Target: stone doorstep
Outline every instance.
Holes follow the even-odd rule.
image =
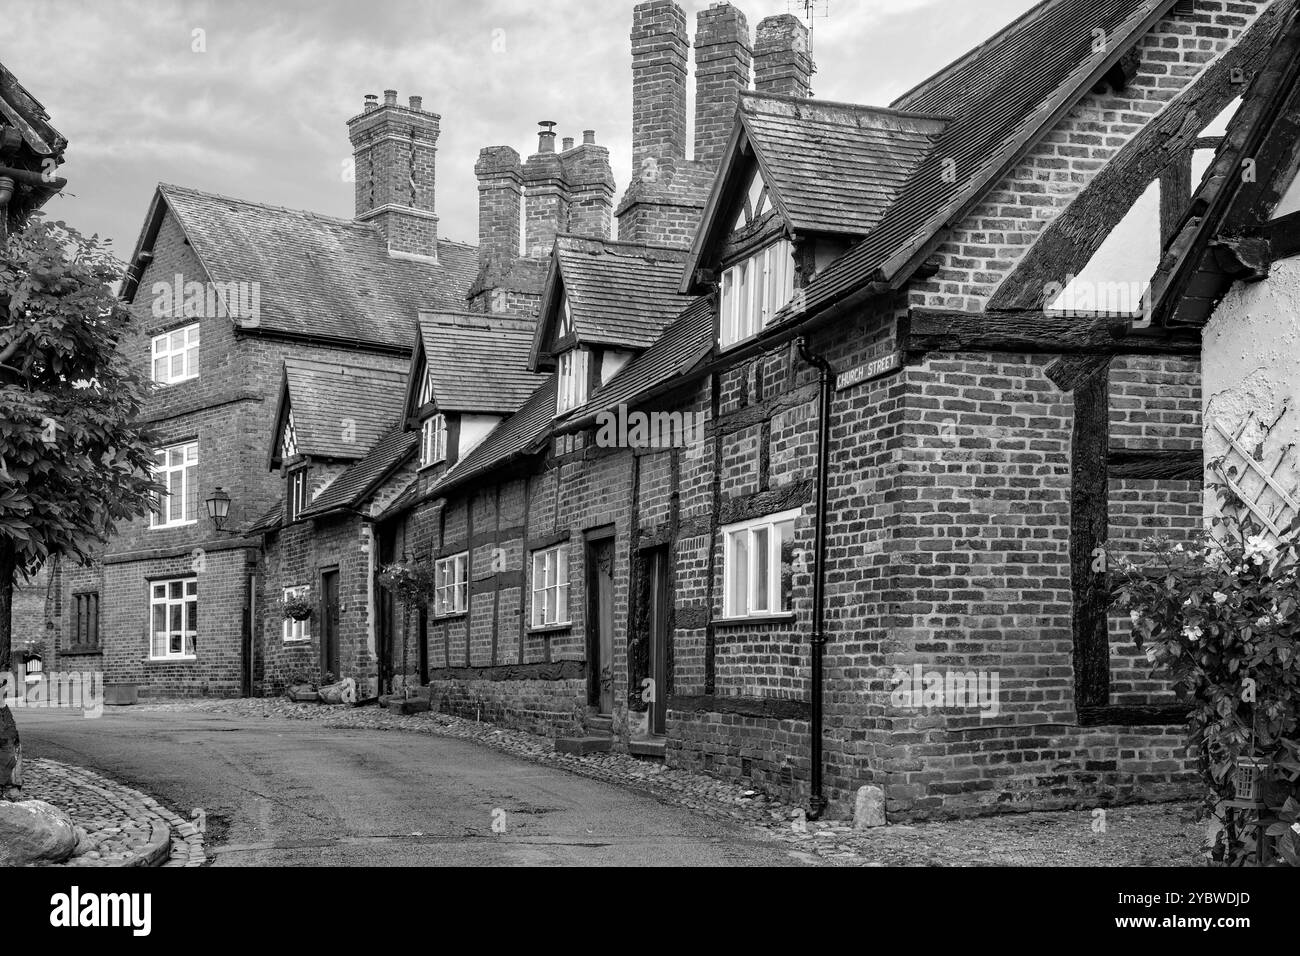
[[[628,751],[633,756],[663,761],[666,756],[667,739],[662,737],[638,739],[629,740]]]
[[[611,735],[593,735],[582,737],[556,737],[555,742],[555,752],[560,753],[581,754],[596,753],[611,753],[613,739]]]
[[[587,719],[587,729],[593,734],[612,734],[613,728],[613,718],[608,716],[592,716]]]

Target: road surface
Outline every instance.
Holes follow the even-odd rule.
[[[207,851],[215,866],[664,865],[799,865],[783,845],[754,832],[659,803],[647,796],[517,759],[468,742],[415,733],[327,729],[313,723],[193,712],[153,712],[116,708],[91,721],[69,712],[28,710],[16,713],[25,754],[89,767],[154,796],[186,818],[195,809],[204,809],[208,823]]]

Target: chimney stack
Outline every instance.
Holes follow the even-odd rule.
[[[568,211],[568,231],[575,234],[608,240],[611,234],[615,187],[615,182],[607,148],[595,144],[595,130],[586,130],[583,144],[564,154],[563,162],[569,202]]]
[[[482,148],[474,170],[479,184],[479,263],[481,272],[496,268],[505,271],[519,254],[521,234],[520,222],[523,182],[521,159],[515,150],[507,146]]]
[[[696,61],[696,88],[694,161],[715,164],[719,163],[732,131],[740,93],[750,87],[752,57],[748,24],[744,13],[729,3],[717,3],[698,13],[695,39]]]
[[[543,130],[539,135],[538,152],[529,157],[523,167],[523,178],[525,193],[525,255],[534,258],[544,258],[550,255],[556,236],[568,229],[568,195],[564,166],[555,150],[555,122],[542,121]]]
[[[355,179],[355,218],[360,222],[374,222],[384,235],[391,253],[437,258],[438,219],[435,204],[435,163],[441,116],[418,108],[421,98],[411,97],[409,108],[397,105],[397,91],[386,89],[382,107],[373,94],[365,96],[363,112],[348,121],[349,137],[353,148]]]
[[[783,94],[804,98],[810,97],[811,80],[815,67],[809,52],[809,30],[803,22],[791,14],[766,17],[758,26],[754,55],[755,87],[759,92]]]
[[[656,178],[673,171],[686,154],[688,43],[685,12],[674,0],[650,0],[635,6],[631,40],[633,64],[633,178],[645,179],[650,172]]]

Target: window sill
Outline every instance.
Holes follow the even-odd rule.
[[[434,615],[430,618],[430,622],[436,624],[449,623],[462,620],[468,617],[468,611],[460,611],[444,615]]]
[[[198,380],[199,375],[193,375],[185,378],[177,379],[164,382],[153,380],[152,383],[156,388],[160,390]]]
[[[197,526],[199,522],[196,520],[188,521],[162,525],[151,525],[148,530],[153,531],[176,530],[174,529]]]
[[[312,642],[312,638],[308,637],[307,638],[295,639],[283,639],[282,644],[286,646],[297,646],[310,645]]]
[[[572,622],[566,622],[557,624],[529,627],[527,631],[528,635],[544,636],[571,630],[573,626]]]
[[[157,657],[150,657],[146,658],[145,663],[150,664],[175,663],[195,663],[198,659],[196,655],[182,656]]]
[[[747,626],[774,624],[786,624],[795,622],[797,618],[796,612],[787,612],[786,613],[724,618],[717,618],[712,621],[715,626],[727,628],[737,628]]]
[[[59,651],[59,655],[72,657],[79,656],[95,656],[102,655],[103,650],[100,646],[94,645],[72,645]]]

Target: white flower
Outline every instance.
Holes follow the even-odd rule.
[[[1253,564],[1260,565],[1266,560],[1273,560],[1276,556],[1276,549],[1267,534],[1262,533],[1248,538],[1245,543],[1245,557],[1251,560]]]
[[[1228,602],[1228,595],[1222,592],[1217,591],[1213,593],[1213,598],[1216,604],[1222,605]]]
[[[1159,655],[1159,648],[1155,645],[1150,645],[1146,650],[1146,654],[1147,660],[1151,663],[1155,663]]]
[[[1185,550],[1183,544],[1179,543],[1173,548],[1174,552],[1181,553]]]
[[[1300,835],[1300,822],[1296,822],[1298,823],[1293,824],[1291,828],[1294,832]]]
[[[1141,611],[1133,610],[1130,614],[1130,618],[1133,625],[1136,626],[1140,624],[1142,617]]]
[[[1189,625],[1183,629],[1183,636],[1188,640],[1192,642],[1196,642],[1202,637],[1203,633],[1202,627]]]
[[[1256,620],[1255,625],[1258,628],[1264,628],[1268,626],[1270,622],[1270,618],[1267,616],[1262,616]]]

